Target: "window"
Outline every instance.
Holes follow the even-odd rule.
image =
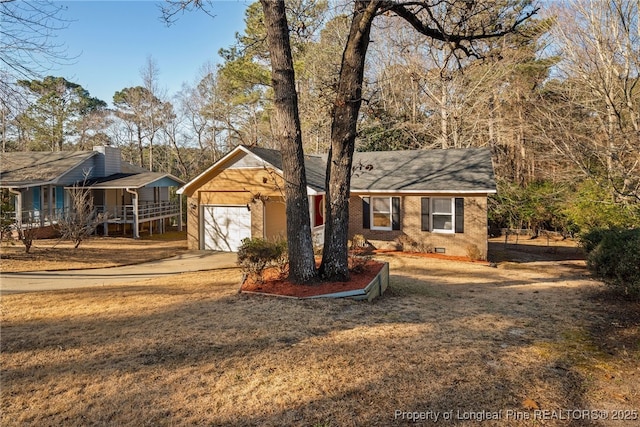
[[[392,205],[391,198],[387,197],[372,197],[371,200],[372,207],[371,212],[371,229],[376,230],[392,230]]]
[[[435,198],[423,197],[421,200],[421,231],[430,231],[444,233],[464,233],[464,198]]]
[[[401,207],[401,197],[374,197],[366,196],[362,198],[362,211],[363,229],[382,230],[401,230],[401,217],[400,213]]]
[[[432,230],[435,232],[439,232],[454,233],[454,199],[450,198],[432,198],[432,207],[431,211],[432,219]]]

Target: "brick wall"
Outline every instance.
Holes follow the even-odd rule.
[[[432,195],[425,194],[416,196],[402,196],[400,202],[400,230],[387,231],[363,229],[363,221],[362,196],[352,196],[350,200],[350,217],[349,238],[356,234],[361,234],[373,245],[379,249],[398,249],[398,239],[405,239],[409,238],[433,249],[438,248],[444,248],[446,254],[456,256],[468,256],[468,246],[476,245],[482,257],[486,259],[487,251],[487,196],[479,196],[449,195],[444,194]],[[423,231],[421,229],[421,197],[464,197],[464,233],[451,234]]]

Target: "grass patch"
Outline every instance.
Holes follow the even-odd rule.
[[[135,264],[169,257],[183,253],[187,251],[186,238],[185,232],[170,232],[160,235],[148,236],[142,239],[134,239],[122,237],[93,237],[84,241],[79,248],[74,249],[71,242],[54,239],[45,239],[35,241],[30,254],[25,253],[23,245],[13,245],[5,243],[0,246],[1,272],[81,269],[110,267]]]
[[[323,426],[412,424],[393,419],[395,411],[470,411],[527,410],[523,402],[535,401],[542,409],[584,408],[637,409],[639,399],[637,347],[630,348],[637,326],[632,320],[622,326],[607,360],[614,370],[600,376],[601,349],[592,347],[612,331],[603,328],[636,307],[605,304],[588,296],[601,286],[579,276],[559,279],[550,271],[511,271],[470,264],[434,260],[395,258],[391,260],[391,291],[371,304],[345,300],[286,300],[237,294],[241,274],[238,269],[192,273],[124,285],[68,291],[7,295],[0,301],[2,328],[0,360],[2,385],[0,425],[119,425],[126,424],[173,425],[316,425]],[[509,426],[518,424],[505,419],[487,425]],[[562,426],[567,422],[550,420],[545,426]]]

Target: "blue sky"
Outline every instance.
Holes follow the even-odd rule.
[[[146,65],[149,55],[156,63],[159,71],[158,86],[166,91],[170,97],[181,89],[183,82],[192,83],[205,63],[219,63],[218,49],[228,47],[234,42],[234,34],[244,30],[244,11],[250,2],[246,0],[215,1],[213,8],[214,18],[201,11],[186,12],[170,27],[161,21],[160,2],[150,1],[85,1],[58,2],[66,8],[63,17],[70,21],[69,27],[57,34],[56,42],[65,43],[69,57],[76,57],[70,65],[58,66],[48,74],[64,77],[68,80],[82,85],[91,95],[111,104],[113,95],[117,91],[127,87],[141,85],[140,69]]]

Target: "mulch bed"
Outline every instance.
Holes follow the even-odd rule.
[[[302,298],[354,290],[364,289],[375,277],[383,268],[384,264],[373,260],[367,260],[362,266],[362,271],[354,272],[350,272],[350,280],[347,282],[319,282],[307,285],[294,284],[285,279],[281,278],[277,269],[273,268],[265,270],[262,283],[257,282],[248,277],[241,286],[240,291],[298,298]]]

